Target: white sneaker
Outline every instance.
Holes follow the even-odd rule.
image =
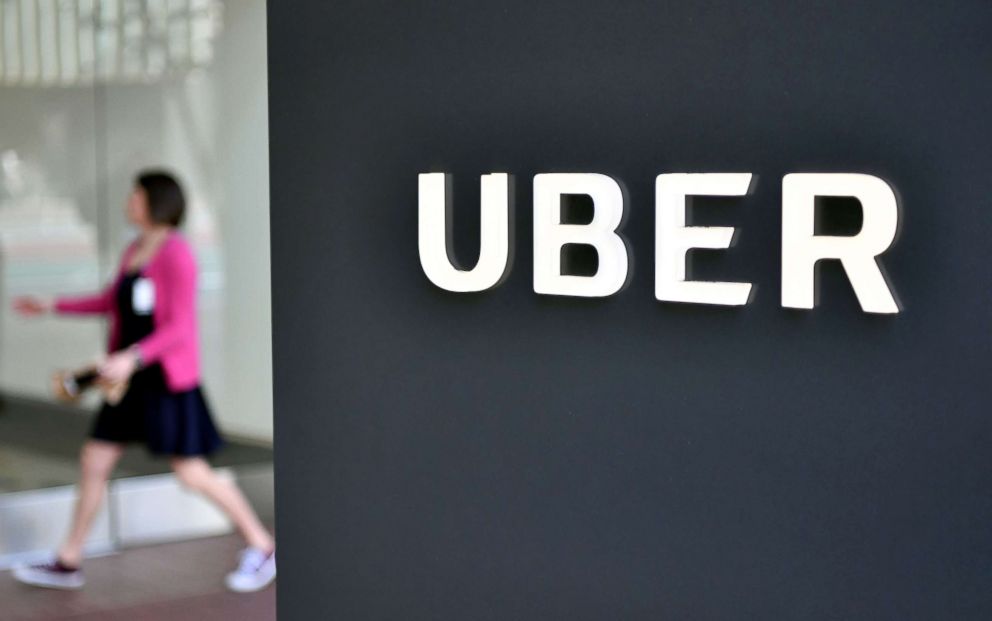
[[[262,550],[250,546],[241,552],[237,569],[226,576],[226,586],[232,591],[242,593],[258,591],[269,585],[276,578],[275,550],[267,554]]]
[[[37,565],[24,565],[16,566],[13,571],[14,578],[22,583],[38,587],[73,590],[82,588],[85,582],[82,572],[79,568],[72,568],[65,565],[60,560],[55,560],[49,563]]]

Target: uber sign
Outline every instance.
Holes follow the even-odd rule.
[[[892,245],[900,223],[896,195],[886,182],[875,176],[851,173],[794,173],[783,177],[782,206],[782,307],[812,309],[815,305],[815,262],[824,259],[840,259],[864,312],[896,314],[900,309],[876,259]],[[618,233],[626,211],[620,183],[608,176],[594,173],[547,173],[534,176],[534,291],[542,294],[585,297],[605,297],[620,291],[627,281],[629,269],[628,243]],[[686,254],[692,249],[729,249],[736,228],[686,226],[686,201],[689,196],[746,196],[751,185],[752,173],[659,174],[656,181],[655,296],[659,301],[739,306],[749,303],[752,283],[686,280]],[[449,199],[445,173],[419,174],[419,256],[425,274],[437,287],[454,292],[475,292],[493,288],[508,276],[509,268],[509,174],[493,173],[481,177],[480,256],[474,268],[465,270],[453,265],[447,248]],[[861,230],[854,236],[815,235],[815,206],[817,197],[850,197],[859,200],[864,218]],[[562,274],[561,251],[566,244],[592,245],[598,255],[598,270],[591,276]],[[562,196],[585,195],[592,199],[593,217],[587,225],[562,223]]]

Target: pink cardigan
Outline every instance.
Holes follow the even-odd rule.
[[[196,309],[197,267],[190,247],[180,234],[173,232],[162,244],[155,255],[142,270],[143,275],[152,281],[155,293],[153,316],[154,331],[137,344],[144,365],[160,362],[169,389],[176,392],[190,389],[198,385],[200,380],[200,363]],[[110,324],[108,351],[113,352],[119,348],[119,319],[115,294],[136,244],[132,244],[125,250],[116,278],[100,293],[90,296],[58,298],[55,305],[56,311],[63,314],[103,314],[109,316]]]

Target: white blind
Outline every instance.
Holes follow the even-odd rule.
[[[87,85],[96,82],[146,82],[209,65],[213,58],[213,43],[221,28],[223,3],[219,0],[0,0],[0,83],[10,86],[68,86]]]

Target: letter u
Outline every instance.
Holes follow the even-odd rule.
[[[430,281],[440,288],[455,292],[473,292],[486,290],[499,284],[509,272],[509,236],[510,220],[509,197],[509,176],[506,172],[482,175],[481,182],[480,252],[476,266],[466,271],[455,265],[449,251],[450,197],[446,190],[447,173],[421,173],[419,177],[419,229],[418,240],[420,261],[424,272]]]

